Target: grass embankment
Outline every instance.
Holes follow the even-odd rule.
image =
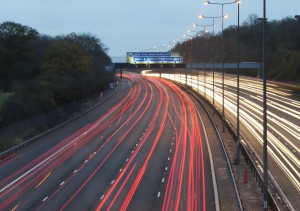
[[[2,108],[5,103],[6,103],[8,99],[12,94],[10,93],[4,93],[0,92],[0,110]]]

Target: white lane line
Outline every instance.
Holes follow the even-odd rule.
[[[78,170],[77,169],[72,172],[75,173],[78,171]]]
[[[168,167],[165,167],[165,171],[167,171]]]
[[[204,123],[198,109],[196,109],[203,128],[205,139],[208,151],[210,163],[212,176],[213,187],[215,199],[215,205],[216,211],[220,211],[220,204],[218,192],[215,169],[213,160],[212,155],[210,144],[208,140],[208,137],[205,124]]]
[[[158,192],[157,196],[159,199],[160,195],[160,192]]]
[[[76,138],[73,141],[66,145],[44,160],[32,168],[22,175],[16,179],[0,190],[0,193],[4,191],[11,186],[29,174],[38,168],[49,160],[51,159],[58,154],[71,145],[78,140],[80,136]]]
[[[112,180],[111,183],[112,184],[116,181],[114,180]]]
[[[100,199],[101,201],[104,197],[104,196],[103,194]]]
[[[43,200],[44,203],[48,198],[49,197],[45,197]]]
[[[163,177],[162,182],[163,183],[165,179]]]
[[[59,185],[61,186],[66,182],[64,181]]]

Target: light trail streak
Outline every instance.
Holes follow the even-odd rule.
[[[36,185],[36,189],[37,188],[50,176],[51,172],[50,171],[40,183]]]
[[[163,79],[158,79],[131,74],[124,74],[131,81],[133,85],[127,95],[102,116],[92,123],[84,127],[34,159],[15,173],[7,176],[0,184],[1,189],[0,194],[0,209],[15,208],[21,208],[26,203],[30,204],[30,200],[42,189],[45,193],[39,200],[37,210],[41,210],[50,205],[69,187],[76,181],[76,186],[72,187],[72,191],[60,205],[60,211],[72,207],[87,188],[91,187],[91,182],[102,173],[103,167],[116,153],[122,146],[128,143],[133,133],[141,133],[140,138],[133,144],[134,148],[130,149],[128,158],[117,168],[115,176],[109,180],[107,184],[92,184],[99,188],[99,193],[97,210],[109,209],[128,210],[135,199],[137,192],[145,177],[151,170],[149,166],[155,156],[156,151],[164,141],[163,137],[171,137],[172,145],[171,153],[167,156],[171,166],[164,166],[164,171],[169,173],[157,182],[166,184],[165,189],[159,191],[159,195],[163,201],[162,210],[206,210],[206,195],[204,153],[202,148],[201,127],[195,106],[188,96],[174,84]],[[86,149],[87,153],[81,159],[81,163],[73,168],[61,178],[55,178],[59,172],[68,161],[84,150],[80,149]],[[92,169],[88,170],[89,175],[78,183],[80,176],[87,174],[85,170],[89,169],[94,161],[98,162]],[[143,131],[136,131],[142,119],[147,123]],[[101,142],[95,148],[87,150],[88,143]],[[55,184],[52,190],[44,189],[51,184]],[[110,132],[107,138],[103,133],[109,128]],[[166,124],[171,129],[171,133],[166,132]],[[155,190],[155,198],[157,198],[157,190]],[[120,203],[120,207],[115,206]]]
[[[278,165],[279,167],[291,182],[300,194],[300,162],[299,158],[300,146],[300,102],[292,98],[289,90],[280,88],[279,85],[275,85],[270,83],[268,87],[268,132],[269,154]],[[262,142],[262,128],[261,124],[262,120],[262,82],[256,79],[242,78],[240,81],[240,100],[241,124],[245,126],[256,138],[256,142],[261,146]],[[229,118],[233,125],[236,123],[236,82],[234,76],[225,76],[226,91],[225,89],[225,111],[227,112],[226,117]],[[222,105],[222,95],[220,87],[221,82],[219,77],[216,74],[215,79],[215,104],[218,109],[220,109]],[[197,76],[191,78],[187,77],[187,84],[197,91],[204,96],[204,85],[203,81],[199,81],[199,85],[197,82]],[[211,103],[212,101],[212,78],[210,74],[207,74],[206,82],[206,95]],[[162,77],[181,83],[186,83],[180,79],[185,78],[185,75],[179,74],[162,74]],[[245,130],[242,135],[248,132]]]

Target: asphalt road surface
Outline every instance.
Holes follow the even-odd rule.
[[[300,209],[300,136],[300,101],[292,95],[292,91],[278,83],[268,81],[267,89],[268,139],[269,169],[271,173],[280,186],[290,202],[296,210]],[[258,156],[262,160],[263,154],[262,150],[263,142],[262,136],[263,130],[262,113],[263,115],[262,90],[262,80],[254,78],[244,77],[240,77],[240,125],[242,142],[251,148]],[[216,106],[217,109],[222,112],[223,99],[222,90],[222,75],[216,72],[214,79],[211,72],[195,71],[187,70],[187,76],[183,74],[162,74],[162,78],[167,78],[191,86],[209,101]],[[224,79],[225,101],[225,116],[236,128],[237,104],[237,84],[236,76],[226,74]]]
[[[91,111],[54,132],[42,138],[39,142],[8,158],[0,162],[0,210],[149,210],[215,210],[214,194],[212,178],[206,143],[199,115],[192,100],[179,88],[166,80],[128,73],[118,92],[113,96]]]

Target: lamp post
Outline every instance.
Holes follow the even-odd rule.
[[[223,115],[222,120],[223,118],[223,134],[225,131],[225,101],[224,84],[224,33],[223,35],[224,27],[224,23],[223,19],[225,18],[222,18],[222,111]],[[207,1],[204,2],[204,4],[209,5],[207,4],[221,5],[222,11],[222,17],[226,17],[224,15],[223,9],[224,5],[234,4],[237,3],[237,0],[233,2],[218,3]]]
[[[239,111],[240,107],[240,54],[239,56],[240,50],[240,3],[242,2],[238,1],[237,0],[238,12],[238,18],[237,37],[237,135],[236,139],[237,143],[237,154],[236,161],[238,165],[240,162],[240,109]]]
[[[185,68],[185,84],[187,87],[187,68]],[[193,39],[192,38],[188,38],[188,39],[183,40],[185,44],[185,56],[186,54],[186,44],[189,39]],[[185,34],[184,37],[189,36]]]
[[[203,35],[205,39],[205,33],[209,32],[206,30],[206,27],[210,26],[214,27],[214,24],[210,25],[206,25],[194,24],[193,27],[199,27],[197,26],[202,27],[203,27]],[[206,72],[205,61],[204,63],[204,69],[203,67],[204,71],[204,97],[206,100]],[[203,45],[204,47],[204,44]]]
[[[183,35],[186,37],[191,37],[189,38],[191,43],[191,48],[189,56],[190,54],[191,63],[193,59],[192,58],[192,52],[193,48],[192,50],[193,46],[193,36],[185,34]],[[190,77],[191,83],[191,87],[192,85],[192,69],[191,67]]]
[[[190,42],[191,42],[191,46],[190,55],[192,55],[192,49],[193,45],[192,41],[193,40],[193,36],[186,34],[184,34],[184,37],[190,37],[186,40],[190,40],[188,39],[192,40]],[[192,61],[192,56],[191,58],[191,63]]]
[[[212,68],[213,76],[213,105],[215,105],[215,96],[214,98],[215,94],[215,78],[214,63],[215,63],[214,58],[214,50],[212,47],[213,66]],[[215,23],[215,19],[219,18],[223,18],[222,19],[227,17],[226,15],[211,17],[209,17],[202,15],[197,16],[201,19],[205,18],[206,19],[212,19],[213,21],[213,39],[214,37],[214,31]]]
[[[197,31],[195,31],[189,30],[190,33],[193,32],[197,33],[196,38],[197,42],[196,47],[197,51],[196,49],[197,54],[199,51],[199,40],[198,36],[200,36],[199,32]],[[199,68],[197,68],[197,91],[199,94]],[[200,61],[200,57],[196,57],[196,61],[198,62]]]
[[[267,18],[266,20],[266,0],[263,0],[263,166],[264,176],[263,174],[264,182],[263,188],[264,194],[264,210],[267,211],[268,209],[268,157],[267,152],[268,154],[267,145],[267,79],[266,58],[266,53],[265,49],[266,43],[265,44],[266,38],[266,34],[265,30]]]

